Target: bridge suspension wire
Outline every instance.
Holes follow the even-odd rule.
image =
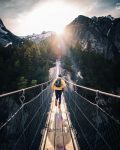
[[[39,112],[42,107],[44,106],[45,102],[46,101],[42,101],[41,105],[39,107],[33,115],[33,116],[26,127],[27,128],[24,128],[23,132],[22,132],[17,141],[15,144],[13,150],[15,148],[19,141],[21,139],[25,132],[28,128],[36,116]],[[34,136],[33,140],[32,141],[29,149],[31,149],[32,146],[38,132],[41,124],[43,120],[45,115],[47,112],[49,105],[47,105],[47,106],[43,113],[42,118],[40,118],[40,123],[39,121],[38,127]],[[49,88],[46,88],[46,89],[41,92],[43,92],[47,90]],[[48,102],[49,103],[50,102],[50,98]],[[40,95],[39,94],[39,96],[40,96]],[[47,95],[46,96],[47,98]]]
[[[120,96],[118,95],[113,94],[105,92],[98,90],[90,88],[76,84],[67,80],[64,78],[64,79],[67,83],[80,88],[90,91],[97,93],[103,94],[104,95],[109,96],[120,99]]]
[[[75,93],[85,100],[89,103],[93,105],[94,105],[104,113],[118,124],[120,125],[120,121],[117,120],[112,116],[100,107],[99,106],[99,105],[92,102],[86,98],[84,97],[75,90]],[[65,81],[70,84],[76,86],[74,87],[78,87],[82,88],[84,86],[80,86],[78,85],[73,83],[66,80]],[[101,94],[106,92],[103,92],[96,90],[93,92],[96,92],[97,97],[99,92],[100,94],[101,92]],[[120,96],[116,95],[113,95],[112,93],[112,97],[116,96],[114,97],[117,98],[118,98],[119,100]],[[111,96],[111,94],[110,93],[106,93],[107,96]],[[86,87],[83,88],[86,90]],[[93,88],[92,90],[94,90]],[[67,84],[67,86],[68,86],[68,85]],[[88,91],[88,88],[87,89]],[[91,90],[90,89],[90,91],[91,91]],[[99,97],[98,96],[98,98],[99,98]]]
[[[73,127],[75,128],[77,132],[77,136],[79,144],[82,150],[83,149],[90,149],[95,150],[106,149],[113,150],[111,149],[118,150],[120,149],[119,138],[120,140],[120,123],[112,117],[109,114],[96,104],[90,101],[79,93],[77,91],[75,87],[75,85],[72,87],[70,86],[74,84],[71,84],[69,83],[65,92],[65,97],[68,108],[68,109],[70,112],[70,116],[73,123]]]
[[[43,119],[47,112],[49,105],[48,105],[45,110],[40,121],[38,125],[38,127],[35,134],[30,146],[30,150],[31,150],[36,137],[39,131],[39,129],[42,123]],[[50,100],[50,99],[49,98],[49,100]]]
[[[110,150],[111,150],[111,149],[108,143],[107,144],[107,140],[106,142],[104,138],[98,130],[92,123],[81,109],[77,104],[77,102],[76,104],[73,100],[74,103],[77,107],[84,117],[89,123],[96,131],[97,133],[102,139]]]
[[[92,149],[83,131],[77,118],[77,115],[70,104],[70,103],[68,99],[68,104],[74,116],[74,118],[76,121],[80,129],[84,139],[85,139],[86,142],[90,150],[92,150]],[[75,129],[75,131],[76,131],[76,130]]]
[[[42,92],[43,92],[48,88],[45,89],[41,92],[36,96],[29,101],[24,103],[25,104],[21,104],[23,105],[10,117],[1,127],[0,125],[0,130],[10,122],[18,113],[24,106],[32,102],[33,101],[42,94]],[[14,94],[14,92],[11,92],[13,93],[3,94],[5,95],[1,97],[7,96],[13,94]],[[38,85],[33,87],[32,87],[24,89],[25,90],[31,89],[35,87],[38,87]],[[42,84],[39,85],[39,86],[46,84],[45,83],[49,83],[51,81],[47,82],[46,82]],[[16,93],[17,92],[23,91],[23,88],[22,90],[16,91],[15,92]]]
[[[105,114],[113,120],[118,124],[120,125],[120,121],[119,123],[114,117],[110,116],[110,114],[109,114],[104,110],[96,104],[90,101],[86,98],[82,96],[77,92],[75,90],[75,93],[81,97],[83,99],[92,105],[96,106],[98,109],[99,109]]]
[[[2,144],[0,144],[0,149],[3,149],[9,145],[11,150],[14,150],[19,149],[17,150],[25,149],[23,150],[32,149],[38,149],[39,147],[40,141],[42,137],[41,132],[41,131],[44,127],[44,123],[46,122],[47,114],[47,113],[49,109],[52,95],[52,91],[50,89],[50,85],[52,80],[49,81],[42,84],[17,91],[3,95],[2,96],[2,102],[5,102],[5,105],[10,107],[9,110],[10,111],[8,117],[7,121],[1,125],[0,130],[0,139],[3,138],[7,139],[7,143],[4,145],[6,141]],[[9,139],[9,136],[11,136],[11,134],[15,134],[12,138]],[[8,136],[7,138],[6,136],[7,132]],[[14,107],[11,106],[13,105]]]
[[[50,83],[53,79],[52,79],[48,81],[34,86],[29,87],[22,89],[11,92],[3,94],[0,95],[0,98],[8,96],[14,94],[21,92],[25,92],[24,91],[32,89],[38,87],[45,85]]]

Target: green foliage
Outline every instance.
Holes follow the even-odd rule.
[[[94,88],[111,92],[114,91],[115,93],[118,88],[119,90],[120,84],[120,77],[119,79],[120,73],[120,69],[119,71],[120,63],[120,57],[114,58],[110,60],[106,59],[102,54],[98,54],[94,52],[88,50],[83,51],[81,47],[77,44],[75,48],[71,48],[71,53],[72,57],[74,60],[78,68],[81,72],[83,77],[83,80],[78,79],[78,84],[81,84],[90,87]],[[70,64],[69,67],[73,64],[68,63]],[[73,74],[73,72],[70,73]],[[69,68],[68,70],[70,70]]]
[[[26,77],[23,76],[21,77],[20,78],[18,84],[18,88],[20,89],[28,87],[27,86],[28,80],[24,78]]]
[[[70,72],[72,72],[72,66],[70,65],[71,63],[71,61],[69,57],[64,57],[63,59],[64,65],[63,63],[63,68]]]
[[[104,57],[100,55],[93,52],[83,52],[81,55],[81,59],[80,64],[82,72],[82,73],[84,77],[83,83],[86,84],[87,82],[87,85],[92,87],[94,88],[101,89],[105,88],[104,89],[108,90],[113,87],[113,73],[111,71],[111,65],[112,65],[110,61],[105,59]]]
[[[32,80],[31,83],[32,87],[33,86],[37,84],[37,80]]]
[[[5,47],[0,47],[0,82],[1,80],[0,87],[0,93],[16,90],[22,88],[40,83],[45,81],[48,80],[48,71],[51,66],[53,66],[54,58],[55,58],[53,53],[51,49],[51,43],[48,41],[43,41],[37,44],[27,40],[25,40],[21,47],[11,47],[3,48]]]

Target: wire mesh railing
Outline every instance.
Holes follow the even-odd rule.
[[[51,102],[52,98],[52,92],[50,89],[50,85],[51,81],[35,86],[17,91],[11,93],[0,95],[0,149],[3,150],[23,150],[21,149],[28,150],[38,150],[39,146],[42,136],[42,129],[44,128]],[[113,118],[114,112],[111,113],[107,110],[109,102],[114,102],[118,105],[120,101],[119,96],[84,87],[74,84],[70,82],[66,81],[67,83],[67,88],[64,93],[67,105],[74,130],[81,150],[120,150],[120,145],[119,141],[120,137],[120,123],[116,116]],[[100,106],[101,100],[103,104],[106,102],[106,109],[101,107],[105,105]],[[92,92],[92,94],[88,94]]]
[[[41,138],[42,138],[42,134],[41,132],[44,127],[47,117],[47,113],[50,107],[52,93],[50,89],[50,85],[51,81],[35,86],[10,93],[6,94],[0,96],[0,103],[1,107],[0,112],[0,149],[3,150],[22,150],[22,149],[26,150],[30,150],[35,149],[33,150],[38,150]]]
[[[97,102],[98,102],[101,97],[99,93],[101,92],[92,91],[90,92],[95,92],[94,94],[94,100],[88,100],[89,96],[88,94],[86,95],[84,90],[79,87],[67,81],[68,84],[67,89],[64,93],[68,109],[70,113],[70,117],[72,122],[73,128],[74,128],[76,132],[76,136],[78,140],[81,150],[119,150],[120,148],[120,141],[119,143],[120,135],[120,122],[114,117],[109,113],[99,106]],[[119,95],[117,99],[117,97],[112,97],[111,101],[113,100],[118,102],[119,104]],[[108,95],[109,98],[111,96],[109,95]],[[92,97],[89,98],[93,98],[93,94]],[[106,97],[107,95],[105,95],[105,99]],[[103,94],[102,99],[104,96]]]

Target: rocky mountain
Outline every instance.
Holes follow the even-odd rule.
[[[32,41],[36,43],[38,43],[47,39],[55,37],[56,34],[54,32],[48,31],[49,32],[44,31],[40,34],[37,34],[29,35],[25,37],[24,38],[28,40]]]
[[[119,53],[120,53],[120,18],[113,18],[113,17],[109,15],[105,17],[93,17],[91,18],[84,16],[81,15],[76,18],[66,27],[66,31],[67,37],[66,39],[70,39],[67,41],[71,41],[70,40],[72,41],[68,43],[71,43],[73,47],[74,46],[77,44],[81,46],[83,50],[97,51],[95,52],[100,53],[101,53],[105,55],[105,57],[110,58],[111,58]]]
[[[5,26],[2,20],[0,18],[0,45],[6,47],[13,44],[13,45],[17,45],[21,43],[22,39],[10,32]]]

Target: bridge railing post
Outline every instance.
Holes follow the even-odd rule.
[[[25,91],[26,90],[22,89],[22,94],[19,98],[19,99],[21,103],[22,106],[25,100]]]

